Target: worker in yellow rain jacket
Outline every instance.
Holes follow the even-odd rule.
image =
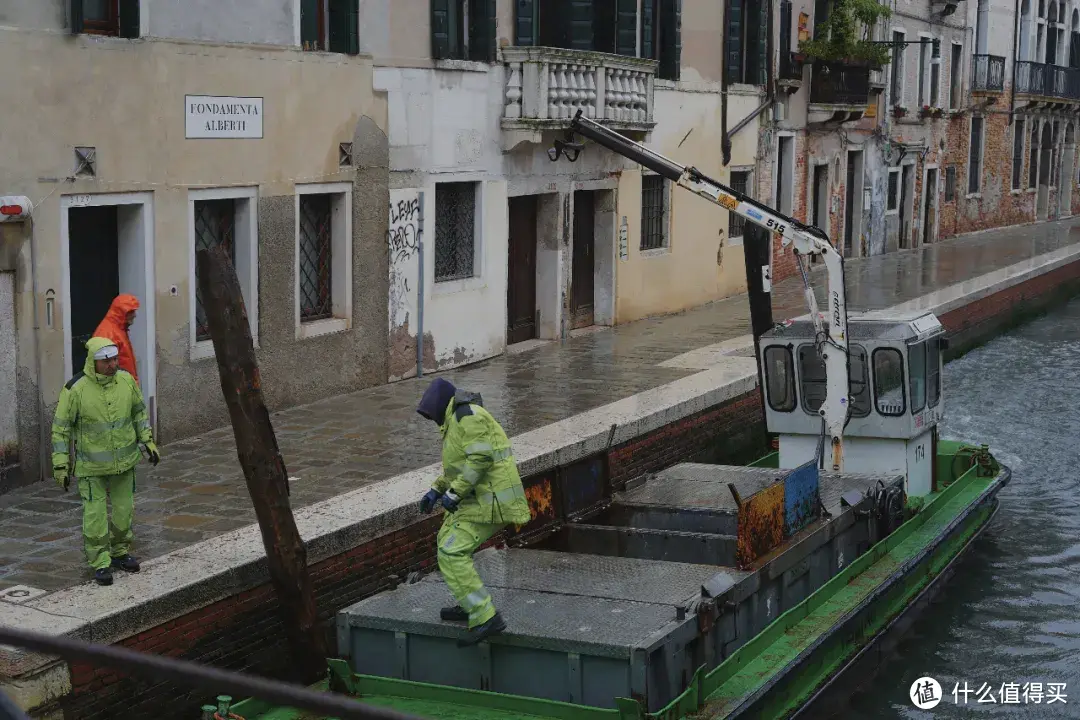
[[[443,439],[443,472],[420,502],[421,513],[429,513],[440,503],[446,512],[438,537],[437,557],[439,569],[458,605],[441,609],[441,619],[468,622],[469,633],[457,643],[461,646],[470,646],[505,629],[505,622],[497,611],[473,564],[473,552],[509,524],[522,525],[531,520],[531,513],[506,434],[491,414],[484,408],[479,394],[460,391],[445,379],[437,378],[426,390],[417,408],[420,415],[437,423]]]
[[[139,444],[144,444],[152,464],[156,465],[160,458],[152,434],[141,390],[131,375],[118,367],[119,349],[112,340],[93,336],[86,343],[88,352],[83,371],[75,375],[61,391],[52,428],[52,459],[54,479],[66,492],[71,475],[76,476],[83,507],[83,535],[86,558],[99,585],[111,585],[113,567],[130,572],[139,572],[139,562],[129,554],[133,539],[132,523],[136,465],[140,457]],[[110,524],[106,502],[107,494],[112,504],[112,519]],[[75,441],[73,468],[69,443],[73,436]]]

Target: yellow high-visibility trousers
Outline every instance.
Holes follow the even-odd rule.
[[[470,629],[485,623],[493,617],[496,611],[491,598],[474,567],[473,554],[481,545],[505,527],[505,524],[480,523],[456,520],[453,513],[447,513],[437,537],[437,559],[440,572],[458,604],[468,615],[468,625]]]

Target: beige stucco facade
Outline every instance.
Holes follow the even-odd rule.
[[[641,170],[622,171],[618,193],[618,214],[627,220],[628,257],[618,262],[616,284],[616,322],[623,323],[654,315],[680,311],[745,291],[746,279],[741,241],[728,242],[728,211],[668,182],[668,248],[641,251]],[[756,161],[757,118],[732,137],[731,159],[725,167],[722,155],[722,69],[723,3],[683,3],[681,71],[679,82],[656,80],[655,126],[646,145],[680,164],[691,165],[724,184],[729,182],[731,168],[754,169]],[[728,92],[728,130],[762,103],[757,88],[734,85]]]
[[[227,423],[212,347],[194,341],[194,200],[221,197],[237,199],[237,266],[256,337],[265,397],[272,409],[288,406],[386,381],[388,175],[385,102],[372,88],[371,57],[305,52],[294,47],[123,39],[67,34],[61,30],[0,30],[0,67],[17,68],[21,93],[6,100],[0,118],[0,195],[26,195],[36,205],[17,252],[18,393],[22,455],[28,460],[38,455],[40,401],[48,424],[61,386],[71,375],[71,258],[72,208],[118,206],[120,291],[137,294],[143,306],[132,332],[144,392],[153,399],[159,439],[168,442]],[[299,193],[333,192],[333,318],[300,327],[297,286]],[[262,138],[186,139],[185,95],[262,98]],[[74,178],[77,146],[94,148],[94,176]],[[341,166],[340,143],[352,143],[352,163]]]

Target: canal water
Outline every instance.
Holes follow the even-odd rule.
[[[924,718],[985,716],[1080,717],[1080,302],[1079,298],[949,363],[945,368],[946,418],[942,434],[946,438],[990,445],[993,455],[1013,469],[1012,482],[999,493],[1001,507],[989,527],[975,543],[936,602],[926,610],[877,677],[855,695],[847,718]],[[944,699],[933,709],[919,710],[909,698],[910,685],[925,675],[938,680]],[[1051,682],[1066,700],[1049,703]],[[1038,686],[1041,682],[1041,702],[1036,704]]]

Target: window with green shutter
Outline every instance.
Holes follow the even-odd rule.
[[[434,59],[453,59],[492,62],[496,59],[496,17],[495,0],[430,0],[432,55]]]
[[[538,44],[538,19],[539,3],[535,0],[515,0],[515,30],[514,41],[516,46],[531,46]]]
[[[681,16],[682,0],[660,0],[659,9],[659,37],[658,58],[659,62],[658,73],[659,78],[679,81],[681,69]]]
[[[326,51],[356,55],[359,51],[359,21],[358,0],[300,0],[301,23],[301,46],[304,50],[315,51]]]
[[[730,16],[727,33],[727,78],[729,83],[766,84],[768,71],[767,43],[768,11],[767,0],[730,0]]]

